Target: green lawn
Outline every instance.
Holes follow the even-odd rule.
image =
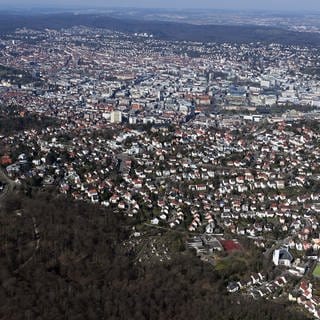
[[[313,276],[318,277],[320,278],[320,264],[319,262],[313,272]]]

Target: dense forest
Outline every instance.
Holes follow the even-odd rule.
[[[8,106],[0,104],[0,134],[4,135],[8,135],[12,134],[26,130],[32,130],[30,129],[38,130],[58,125],[59,120],[55,119],[51,117],[47,117],[43,115],[39,115],[24,111],[22,107],[15,105]]]
[[[41,117],[31,114],[23,117],[14,116],[10,117],[0,115],[0,134],[8,135],[15,132],[33,129],[35,130],[49,127],[55,125],[57,122],[48,117],[42,116]]]
[[[148,21],[129,19],[118,19],[103,15],[83,14],[75,14],[25,15],[2,14],[0,17],[0,33],[4,34],[23,27],[40,30],[47,28],[58,29],[71,27],[80,25],[90,27],[103,28],[127,33],[144,32],[152,34],[157,38],[165,40],[182,40],[204,42],[215,42],[219,43],[224,42],[247,43],[261,41],[259,42],[303,45],[320,45],[320,35],[315,33],[301,32],[296,32],[274,27],[254,26],[232,26],[210,25],[196,25],[184,23],[178,23],[162,21]]]
[[[189,251],[178,252],[170,261],[149,265],[138,263],[134,254],[125,250],[123,244],[127,239],[132,230],[132,226],[118,214],[108,209],[82,202],[78,202],[52,193],[28,190],[28,194],[12,194],[2,204],[0,212],[0,267],[0,319],[31,320],[72,319],[185,319],[245,320],[256,319],[305,319],[304,315],[293,313],[283,304],[255,300],[239,296],[229,296],[225,290],[225,279],[215,271],[211,265],[203,263]]]
[[[37,81],[38,82],[39,82],[39,78],[33,77],[29,72],[6,66],[0,65],[0,81],[7,81],[11,83],[11,84],[20,85],[28,84],[28,83]]]

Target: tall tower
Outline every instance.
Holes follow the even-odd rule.
[[[121,123],[122,121],[122,115],[121,111],[117,110],[116,111],[112,111],[111,114],[111,123]]]

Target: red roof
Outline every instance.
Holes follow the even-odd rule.
[[[9,157],[11,156],[5,155],[1,157],[1,164],[4,165],[8,165],[12,163],[12,159]]]
[[[230,252],[234,251],[238,251],[242,249],[241,245],[237,242],[233,240],[222,240],[221,243],[225,251]]]
[[[300,285],[300,289],[303,291],[307,290],[309,288],[309,284],[305,281],[301,281]]]

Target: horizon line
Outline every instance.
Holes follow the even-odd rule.
[[[220,12],[255,13],[265,13],[300,14],[298,15],[307,14],[313,14],[315,15],[320,14],[320,10],[316,10],[308,9],[310,10],[288,9],[265,9],[247,8],[237,9],[223,8],[201,7],[188,7],[184,8],[166,7],[149,7],[125,6],[127,5],[119,6],[115,6],[101,5],[92,7],[85,5],[80,5],[76,7],[62,6],[47,6],[43,5],[35,7],[30,6],[26,5],[13,5],[8,4],[3,6],[0,10],[0,12],[4,12],[9,13],[13,12],[22,11],[33,12],[37,12],[39,13],[44,10],[61,11],[71,11],[76,12],[80,10],[88,10],[86,11],[95,10],[122,10],[126,9],[133,10],[150,10],[159,11],[163,10],[170,11],[198,11],[207,10]]]

